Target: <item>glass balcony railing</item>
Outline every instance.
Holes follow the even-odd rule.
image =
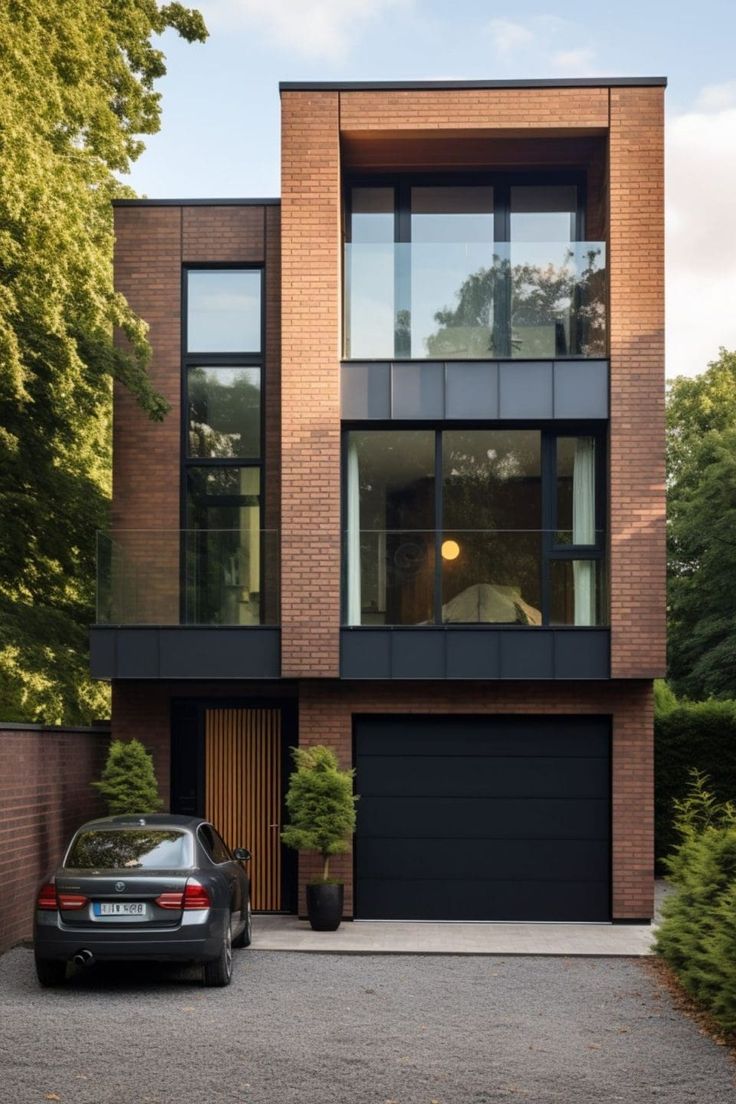
[[[97,623],[121,625],[277,625],[279,621],[279,535],[276,530],[120,530],[97,534]]]
[[[606,250],[604,242],[533,242],[489,244],[474,242],[346,243],[344,259],[344,312],[345,356],[349,359],[455,359],[599,357],[606,356]]]
[[[449,529],[443,530],[366,530],[345,533],[343,622],[349,626],[371,626],[451,624],[482,624],[536,626],[591,626],[607,624],[606,578],[601,533],[592,534],[595,544],[560,546],[559,534],[538,530],[488,530]]]

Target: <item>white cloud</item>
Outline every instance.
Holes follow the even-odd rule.
[[[498,18],[491,19],[485,26],[492,40],[499,61],[517,65],[524,64],[529,72],[576,76],[594,74],[595,53],[584,30],[572,21],[553,15],[535,15],[524,21],[517,21]],[[570,48],[570,41],[579,43]]]
[[[529,27],[521,23],[503,19],[492,19],[486,26],[493,39],[495,47],[499,53],[506,54],[513,52],[521,46],[525,46],[533,43],[536,34]]]
[[[592,49],[586,48],[558,51],[552,55],[551,64],[555,72],[561,75],[578,76],[576,77],[595,75],[598,71],[594,63],[595,53]]]
[[[245,27],[264,32],[276,45],[313,58],[339,60],[348,55],[365,24],[396,8],[407,6],[410,0],[200,0],[199,7],[211,29]]]
[[[731,103],[713,89],[727,86],[711,86],[702,90],[693,109],[669,119],[667,130],[667,375],[692,374],[702,371],[717,354],[720,345],[736,350],[736,206],[733,201],[733,182],[736,177],[736,95]]]
[[[695,105],[696,109],[703,111],[719,111],[736,105],[736,81],[729,81],[723,83],[708,85],[701,90]]]

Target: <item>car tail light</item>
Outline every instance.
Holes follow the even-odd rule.
[[[209,892],[195,878],[189,878],[185,886],[183,907],[185,910],[202,909],[207,909],[211,907],[212,901]]]
[[[155,899],[155,904],[162,909],[175,910],[181,910],[183,907],[184,894],[180,891],[176,892],[164,892]]]
[[[65,893],[58,893],[58,904],[60,909],[65,911],[80,910],[84,908],[89,903],[89,899],[85,896],[77,894]]]
[[[55,884],[50,882],[43,885],[40,890],[37,899],[37,908],[43,910],[56,910],[58,906]]]

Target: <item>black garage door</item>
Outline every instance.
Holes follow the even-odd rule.
[[[610,920],[610,728],[606,718],[447,717],[371,717],[355,718],[358,813],[356,845],[356,917],[364,919],[599,921]]]

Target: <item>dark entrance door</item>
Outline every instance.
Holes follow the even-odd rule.
[[[356,718],[354,731],[359,801],[356,843],[356,917],[366,919],[610,921],[610,724],[606,718],[557,718],[450,716]]]
[[[172,712],[172,811],[204,816],[214,824],[230,847],[245,846],[252,852],[250,868],[252,904],[255,911],[292,911],[295,906],[295,863],[281,843],[280,834],[283,818],[283,798],[288,767],[287,744],[294,743],[291,710],[281,705],[226,703],[175,702]]]

